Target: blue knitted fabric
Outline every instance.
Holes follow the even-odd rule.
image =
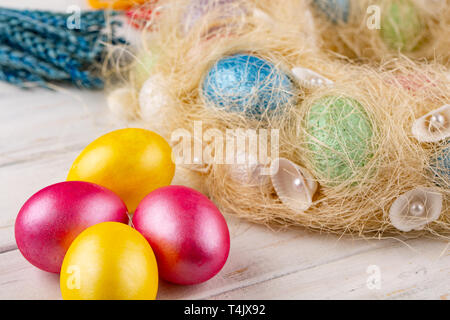
[[[106,50],[106,44],[123,44],[127,41],[115,36],[115,28],[121,24],[117,21],[108,22],[111,31],[108,36],[104,32],[107,23],[104,11],[90,11],[82,12],[79,20],[81,25],[76,29],[67,28],[67,22],[71,14],[43,11],[21,10],[0,8],[0,79],[22,87],[28,87],[31,82],[39,86],[44,86],[49,82],[70,83],[82,88],[97,89],[103,88],[103,81],[95,71],[95,67],[101,63]],[[111,15],[117,15],[114,11]]]
[[[2,68],[0,71],[0,81],[5,81],[18,86],[25,87],[30,87],[37,86],[46,87],[45,81],[40,77],[27,71],[23,70],[14,70],[7,68]]]
[[[436,184],[444,188],[450,188],[450,138],[444,144],[441,150],[437,152],[437,153],[431,160],[431,170],[434,175]]]

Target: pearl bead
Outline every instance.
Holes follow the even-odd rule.
[[[294,184],[297,188],[298,187],[302,185],[301,179],[297,178],[294,180]]]
[[[425,207],[423,203],[418,201],[414,202],[410,205],[409,211],[412,216],[419,217],[424,215],[425,213]]]
[[[430,119],[430,126],[434,128],[441,128],[445,125],[446,121],[445,117],[441,114],[439,113],[435,113],[437,114],[433,114]]]

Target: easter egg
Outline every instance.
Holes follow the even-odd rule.
[[[217,208],[207,197],[195,190],[182,186],[168,186],[154,191],[147,196],[139,205],[133,217],[133,225],[149,242],[155,253],[161,278],[173,283],[186,285],[204,282],[211,278],[221,270],[227,259],[230,247],[229,231],[225,219]]]
[[[60,284],[63,300],[154,300],[157,294],[158,284],[158,271],[155,257],[151,247],[142,235],[128,225],[111,222],[105,222],[93,226],[87,229],[76,238],[68,250],[61,269]]]
[[[183,27],[185,33],[189,32],[193,28],[196,23],[206,15],[211,13],[217,11],[218,16],[216,18],[219,20],[223,20],[227,18],[236,16],[241,15],[245,13],[245,9],[239,4],[240,0],[190,0],[185,8],[181,23]]]
[[[334,23],[342,22],[348,22],[350,11],[350,0],[314,0],[314,5],[322,12],[328,17],[328,19]]]
[[[140,52],[136,58],[136,60],[132,70],[133,80],[135,83],[137,88],[141,88],[147,79],[152,75],[154,67],[158,62],[160,55],[160,49],[155,46],[153,46],[147,51]]]
[[[448,140],[446,146],[441,149],[431,160],[431,170],[434,176],[434,180],[437,185],[443,188],[449,188],[450,184],[450,140]]]
[[[165,76],[160,73],[155,73],[144,82],[139,93],[139,102],[141,119],[150,123],[149,124],[153,130],[160,132],[159,129],[165,125],[168,115],[167,110],[174,101],[170,94],[170,87]]]
[[[109,221],[128,223],[128,218],[126,206],[118,196],[111,191],[98,185],[85,182],[73,181],[58,183],[47,187],[41,190],[28,199],[19,212],[15,224],[15,236],[18,248],[24,257],[33,265],[48,272],[59,273],[63,259],[70,245],[77,235],[87,228],[98,223]]]
[[[411,92],[411,94],[415,94],[428,87],[435,87],[434,81],[430,77],[425,74],[418,74],[397,74],[393,83],[400,85],[400,87]]]
[[[410,0],[394,0],[383,11],[381,22],[381,36],[384,42],[393,50],[412,51],[418,47],[419,43],[422,39],[422,32],[423,28],[419,11]]]
[[[107,9],[124,10],[128,9],[134,6],[144,4],[144,3],[149,0],[88,0],[89,3],[92,8],[97,9]]]
[[[261,118],[262,115],[273,115],[295,102],[295,87],[289,76],[269,62],[253,55],[239,54],[225,57],[216,62],[209,71],[203,81],[202,91],[207,104],[221,110],[232,112],[243,113],[251,118]]]
[[[137,29],[142,29],[146,28],[149,31],[153,31],[153,25],[156,19],[161,13],[158,9],[157,5],[159,0],[146,0],[145,5],[141,6],[136,6],[128,10],[125,14],[130,25]]]
[[[136,108],[133,107],[136,97],[135,99],[136,94],[134,89],[126,87],[116,89],[109,94],[107,98],[107,104],[110,111],[120,119],[125,119],[130,120],[136,117]]]
[[[75,180],[92,182],[103,186],[115,192],[126,204],[129,212],[133,212],[139,203],[147,194],[156,189],[170,184],[174,175],[175,166],[171,158],[171,147],[162,137],[155,133],[144,129],[128,128],[114,131],[102,136],[87,146],[77,158],[70,169],[67,180],[71,181]]]
[[[360,169],[364,167],[373,156],[372,143],[373,129],[365,110],[359,102],[351,98],[334,96],[325,96],[316,101],[309,110],[306,121],[306,125],[308,145],[312,155],[311,160],[317,174],[325,185],[335,185],[353,177]]]

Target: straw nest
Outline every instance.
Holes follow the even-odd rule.
[[[142,45],[127,73],[119,99],[115,90],[112,94],[116,110],[131,117],[141,117],[148,128],[157,131],[171,141],[175,155],[179,160],[181,147],[191,146],[191,154],[182,153],[185,161],[178,164],[184,178],[194,181],[224,211],[252,221],[266,224],[295,225],[326,232],[380,238],[400,234],[409,236],[428,235],[444,237],[450,236],[450,204],[448,175],[439,170],[439,183],[430,171],[437,154],[446,148],[446,143],[420,143],[411,134],[412,123],[418,118],[450,101],[450,81],[442,66],[435,64],[418,64],[404,57],[391,60],[376,68],[354,65],[327,57],[317,44],[313,24],[306,2],[288,0],[284,7],[271,1],[240,2],[231,0],[225,9],[219,6],[201,17],[186,31],[186,1],[171,1],[159,2],[161,12],[151,27],[154,32],[144,32]],[[202,92],[202,82],[217,59],[237,53],[247,53],[269,61],[278,70],[287,74],[295,85],[291,93],[296,98],[291,102],[276,106],[275,112],[249,116],[246,110],[229,112],[225,109],[212,107]],[[281,201],[268,177],[262,175],[253,180],[255,166],[228,163],[220,158],[228,151],[219,138],[236,129],[255,131],[260,134],[266,129],[268,133],[267,146],[268,153],[276,149],[279,157],[287,158],[310,172],[319,186],[309,209],[295,212]],[[355,100],[366,122],[365,129],[357,124],[356,130],[371,130],[363,139],[365,151],[358,154],[357,161],[352,155],[352,145],[329,127],[323,130],[330,130],[328,138],[337,140],[330,144],[340,148],[321,145],[319,149],[310,147],[317,137],[311,133],[311,109],[320,101],[325,107],[340,98]],[[425,187],[443,195],[443,207],[439,219],[428,224],[423,230],[402,233],[390,223],[389,210],[393,202],[401,195],[417,187]],[[308,89],[295,80],[290,70],[298,66],[308,68],[333,81],[335,85]],[[331,176],[318,168],[317,160],[323,150],[340,165],[346,166],[344,175]],[[148,96],[138,96],[147,77],[153,77],[155,85]],[[142,103],[153,102],[145,108],[154,108],[149,117],[142,115]],[[277,131],[278,143],[269,134]],[[258,167],[267,166],[268,162],[259,162]],[[247,148],[246,160],[252,157]],[[192,141],[199,137],[202,144]],[[201,124],[200,137],[196,132]]]
[[[332,2],[327,0],[305,0],[309,3],[315,18],[316,25],[321,36],[322,48],[339,54],[355,60],[367,62],[376,62],[388,60],[401,54],[405,55],[412,59],[431,60],[445,64],[449,64],[450,30],[450,1],[444,0],[338,0],[339,3],[349,2],[348,7],[344,7],[346,15],[331,16],[331,18],[325,14],[329,7],[317,5],[317,3]]]

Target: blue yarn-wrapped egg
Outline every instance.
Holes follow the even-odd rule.
[[[431,161],[431,170],[435,177],[435,181],[437,185],[444,188],[448,188],[450,185],[450,140],[448,140],[446,145],[441,151],[437,153]]]
[[[194,25],[206,15],[214,11],[218,11],[216,17],[218,20],[222,20],[233,17],[237,17],[245,14],[245,9],[238,0],[190,0],[186,8],[182,18],[182,23],[184,30],[186,33],[194,27]]]
[[[350,11],[350,0],[314,0],[315,6],[325,14],[333,23],[337,23],[341,21],[348,22]]]
[[[267,61],[252,55],[242,54],[238,54],[225,57],[216,62],[208,72],[203,82],[202,89],[203,95],[207,103],[218,109],[230,112],[243,113],[249,117],[259,119],[263,115],[273,115],[282,111],[287,107],[296,101],[295,87],[289,76],[271,63]]]

